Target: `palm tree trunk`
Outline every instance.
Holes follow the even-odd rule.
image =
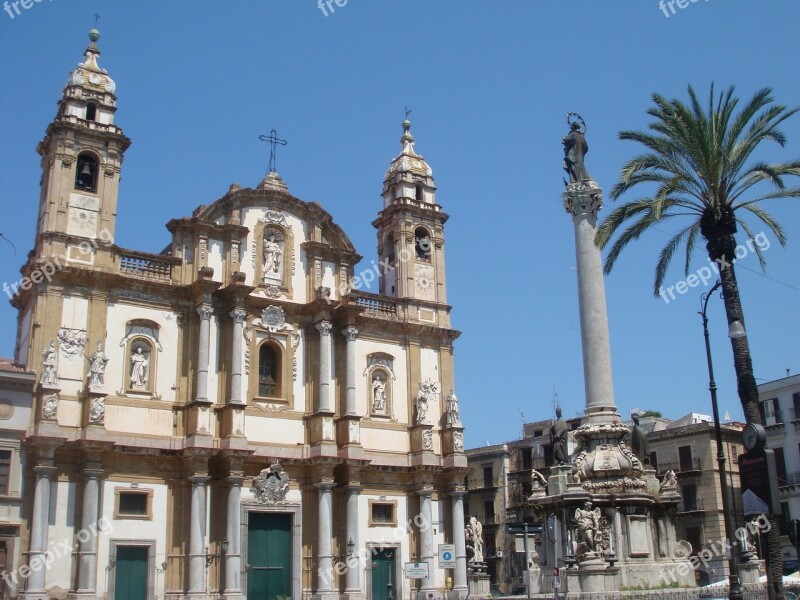
[[[738,393],[747,423],[763,424],[759,404],[758,390],[754,376],[748,338],[731,339]],[[770,587],[774,598],[780,600],[784,598],[782,581],[783,571],[781,551],[779,518],[775,515],[770,515],[769,520],[771,527],[767,534],[767,547]],[[744,318],[733,264],[725,264],[723,261],[720,265],[720,276],[723,286],[723,297],[729,326],[738,319],[744,327]]]

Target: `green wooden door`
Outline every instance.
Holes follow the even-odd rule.
[[[392,600],[398,596],[394,588],[395,580],[395,549],[385,548],[373,555],[372,563],[371,600]]]
[[[247,576],[247,600],[274,600],[280,596],[292,598],[292,518],[291,514],[279,514],[250,512],[248,522],[248,532],[247,563],[250,567]]]
[[[115,573],[114,600],[147,600],[148,584],[148,547],[140,546],[117,546]]]

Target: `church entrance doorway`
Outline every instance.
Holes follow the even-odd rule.
[[[371,600],[394,600],[397,596],[397,592],[394,588],[395,580],[395,564],[396,548],[383,548],[375,552],[373,549],[372,566],[371,589]]]
[[[114,600],[148,600],[148,568],[149,548],[145,546],[117,546],[115,571]]]
[[[280,513],[265,513],[251,512],[248,521],[247,563],[249,567],[247,578],[247,600],[274,600],[278,597],[292,597],[292,515]]]

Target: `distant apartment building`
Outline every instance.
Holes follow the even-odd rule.
[[[800,568],[796,549],[788,538],[789,525],[793,519],[800,519],[800,375],[795,375],[758,385],[760,405],[759,406],[767,434],[767,446],[775,452],[782,516],[782,554],[785,571],[790,572]]]
[[[711,417],[695,413],[690,414],[648,434],[651,467],[655,468],[660,479],[669,469],[676,473],[682,500],[677,507],[676,518],[676,537],[691,543],[693,556],[726,538],[721,489],[717,459],[717,446]],[[743,451],[741,440],[742,423],[725,423],[721,428],[732,509],[738,526],[743,525],[743,513],[737,462],[738,457]],[[727,563],[724,556],[715,555],[715,559],[708,561],[708,567],[703,565],[696,571],[699,585],[704,585],[724,579],[727,575]]]
[[[15,572],[24,563],[20,562],[22,554],[19,541],[22,524],[22,497],[24,462],[22,448],[31,414],[32,394],[35,382],[35,375],[8,359],[0,359],[0,574]],[[10,577],[5,577],[0,580],[0,599],[16,597],[22,590],[16,588],[20,581]]]

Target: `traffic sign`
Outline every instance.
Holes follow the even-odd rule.
[[[439,569],[456,569],[455,544],[440,544],[438,547],[438,553]]]
[[[429,566],[427,562],[409,562],[404,564],[405,575],[407,579],[424,579],[429,577]]]

